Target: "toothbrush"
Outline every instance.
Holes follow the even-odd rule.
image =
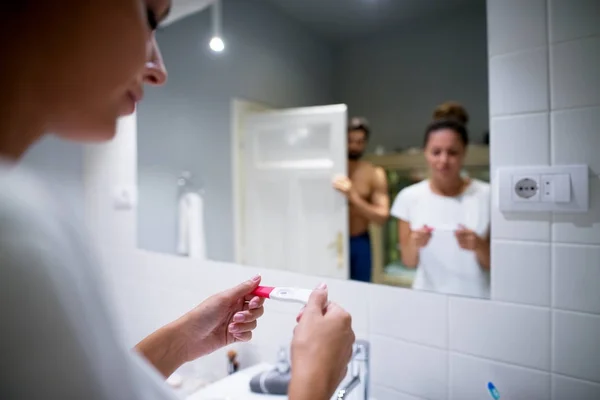
[[[288,302],[292,302],[296,303],[307,304],[312,291],[312,290],[298,288],[286,287],[280,287],[260,286],[251,293],[254,295],[262,298]]]
[[[490,394],[494,400],[498,400],[500,399],[500,395],[494,384],[491,382],[489,382],[488,385],[488,390]]]

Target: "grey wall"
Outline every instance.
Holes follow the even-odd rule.
[[[388,34],[382,34],[341,47],[338,51],[336,59],[336,101],[348,104],[350,114],[363,115],[371,121],[373,130],[372,147],[380,144],[390,151],[398,147],[421,146],[423,131],[436,105],[447,100],[455,100],[465,104],[473,120],[469,125],[473,139],[481,139],[483,132],[489,129],[488,102],[488,67],[486,19],[485,3],[450,13],[419,20],[417,24],[403,26],[402,30]]]
[[[232,186],[230,124],[230,102],[234,96],[282,107],[303,106],[333,103],[333,55],[329,48],[292,21],[263,3],[245,0],[226,0],[223,4],[223,31],[227,46],[225,54],[211,54],[207,47],[210,36],[210,12],[205,11],[178,22],[157,35],[170,75],[167,87],[149,90],[145,101],[138,109],[138,168],[139,189],[138,244],[144,249],[172,253],[176,247],[177,177],[185,169],[192,171],[197,182],[202,181],[205,188],[205,225],[208,233],[207,250],[209,258],[216,260],[233,261]]]

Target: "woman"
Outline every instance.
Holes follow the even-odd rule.
[[[2,55],[0,105],[0,294],[0,399],[174,399],[156,371],[166,377],[183,364],[237,341],[248,341],[263,311],[262,301],[250,294],[260,283],[259,276],[208,299],[187,314],[145,338],[131,354],[119,343],[98,286],[96,265],[88,253],[79,228],[61,204],[53,201],[41,183],[31,176],[11,168],[29,147],[49,131],[75,141],[108,141],[115,135],[117,118],[132,112],[143,94],[143,84],[162,85],[168,77],[153,35],[157,25],[168,13],[170,0],[107,0],[97,1],[63,0],[59,2],[44,0],[8,1],[0,7],[0,51]],[[293,377],[290,387],[290,399],[324,399],[330,396],[344,375],[354,339],[349,314],[335,304],[328,304],[326,287],[319,287],[313,294],[295,330],[292,346]]]
[[[456,115],[454,110],[450,115],[436,114],[447,118],[435,120],[427,127],[424,140],[424,152],[429,168],[429,178],[404,189],[397,195],[390,214],[399,219],[399,233],[402,262],[408,267],[418,269],[412,288],[437,292],[479,297],[489,297],[490,239],[490,189],[487,183],[461,175],[468,144],[468,133],[464,124],[468,119],[466,112]]]

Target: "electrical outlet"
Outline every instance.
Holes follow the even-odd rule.
[[[540,177],[537,175],[515,175],[512,180],[513,182],[513,200],[517,202],[536,202],[540,201]]]
[[[505,212],[556,212],[560,213],[577,212],[587,212],[589,208],[589,166],[582,164],[577,165],[537,166],[502,167],[497,169],[496,178],[497,192],[496,197],[500,211]]]

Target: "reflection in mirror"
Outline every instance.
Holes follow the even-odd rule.
[[[145,250],[168,253],[197,260],[209,259],[341,279],[349,279],[466,296],[489,297],[489,258],[490,206],[489,184],[487,46],[485,0],[396,0],[392,1],[336,0],[222,0],[218,14],[209,8],[164,27],[157,35],[170,75],[166,88],[151,88],[138,110],[138,177],[139,181],[138,246]],[[214,34],[218,31],[222,46],[214,47]]]

